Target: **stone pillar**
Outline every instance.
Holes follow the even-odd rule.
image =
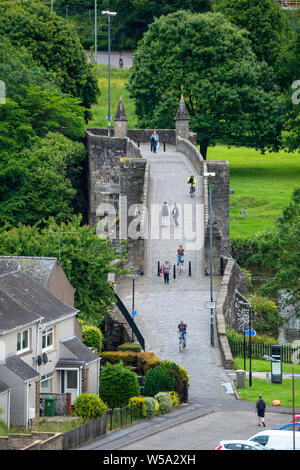
[[[126,113],[122,97],[120,97],[115,117],[114,118],[114,136],[117,137],[123,138],[127,136],[127,123],[128,119]]]
[[[186,139],[189,139],[189,122],[190,118],[187,110],[183,95],[182,94],[179,105],[175,119],[176,123],[176,137],[179,136]]]

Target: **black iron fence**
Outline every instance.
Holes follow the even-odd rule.
[[[245,351],[246,357],[249,357],[250,347],[250,341],[239,341],[228,339],[231,350],[233,356],[244,356],[244,349]],[[271,355],[271,344],[265,343],[257,343],[251,342],[251,355],[253,359],[263,359],[263,355]],[[291,346],[286,345],[282,345],[282,362],[292,363],[292,357],[294,350]]]
[[[106,413],[107,419],[107,431],[111,431],[122,428],[135,422],[141,421],[144,417],[142,403],[137,404],[125,406],[126,407],[118,408],[108,409]]]

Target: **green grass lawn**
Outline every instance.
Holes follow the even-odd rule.
[[[128,120],[127,124],[128,128],[136,128],[137,118],[135,114],[135,105],[133,100],[129,98],[129,93],[125,86],[130,76],[130,69],[123,69],[111,68],[111,113],[114,118],[120,97],[122,96]],[[92,119],[88,122],[88,127],[101,127],[99,128],[107,127],[106,115],[108,114],[108,65],[97,65],[98,81],[101,92],[97,103],[92,108]],[[112,120],[112,128],[114,124]]]
[[[283,379],[282,384],[278,384],[266,383],[266,380],[262,379],[252,379],[252,387],[253,388],[249,389],[249,382],[247,379],[245,388],[240,388],[237,390],[239,395],[241,399],[252,402],[256,402],[259,394],[261,394],[267,405],[272,405],[272,400],[280,400],[280,406],[287,407],[292,407],[292,379]],[[300,408],[300,380],[295,378],[295,388],[294,392],[295,400],[295,408]]]
[[[271,366],[269,361],[263,360],[252,359],[251,362],[251,367],[252,371],[261,372],[270,372],[271,370]],[[244,369],[244,361],[243,357],[234,357],[234,365],[236,370],[243,369]],[[282,372],[288,373],[292,373],[292,364],[286,363],[282,363]],[[300,373],[300,365],[295,363],[294,368],[294,373]],[[246,369],[249,370],[249,358],[246,358]]]
[[[294,188],[300,185],[300,153],[289,154],[284,152],[261,154],[253,149],[233,147],[229,148],[223,145],[208,148],[208,160],[228,160],[230,164],[230,189],[235,189],[235,194],[230,194],[230,239],[250,238],[256,233],[264,230],[273,225],[275,220],[289,203]],[[239,214],[242,209],[246,209],[247,214],[243,216]]]

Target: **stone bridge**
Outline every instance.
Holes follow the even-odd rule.
[[[127,118],[122,100],[120,100],[115,119],[114,137],[108,138],[106,129],[87,129],[87,140],[89,167],[90,224],[95,225],[106,216],[107,235],[116,243],[122,238],[127,238],[128,265],[135,273],[134,288],[134,308],[137,312],[136,323],[145,340],[146,350],[154,351],[161,360],[167,359],[175,362],[187,370],[191,384],[189,392],[190,401],[195,402],[204,397],[217,404],[233,398],[227,370],[235,368],[225,332],[225,322],[238,330],[248,314],[242,293],[246,287],[246,278],[230,254],[229,227],[229,164],[225,161],[204,161],[196,147],[196,135],[189,132],[189,116],[182,96],[176,116],[176,129],[158,130],[160,141],[158,153],[152,153],[150,147],[150,137],[152,130],[127,130]],[[207,172],[213,172],[212,209],[213,294],[216,305],[214,312],[214,348],[210,343],[210,310],[205,308],[204,301],[210,300],[209,251],[209,216]],[[132,276],[115,279],[116,290],[130,313],[133,305]],[[115,336],[116,343],[131,339],[131,333],[115,310],[112,314],[112,337],[118,329],[121,333]],[[179,354],[176,330],[181,319],[188,325],[188,342],[185,352]],[[179,210],[178,227],[170,214],[163,222],[160,209],[165,201],[171,214],[175,202]],[[171,266],[169,284],[165,284],[162,276],[158,274],[158,265],[168,260]],[[181,243],[186,253],[184,266],[181,274],[176,267],[176,251]],[[187,180],[190,175],[194,175],[197,181],[195,198],[190,198]],[[105,216],[110,210],[113,214]],[[111,349],[115,347],[112,340]]]

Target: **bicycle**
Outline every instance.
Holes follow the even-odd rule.
[[[183,333],[180,333],[179,340],[179,352],[183,352],[185,348],[184,341]]]
[[[183,257],[180,257],[179,264],[177,265],[177,269],[180,275],[181,275],[182,271],[182,266],[183,268],[184,261]]]
[[[195,187],[192,183],[190,186],[190,190],[189,193],[191,198],[194,198],[195,196]]]

